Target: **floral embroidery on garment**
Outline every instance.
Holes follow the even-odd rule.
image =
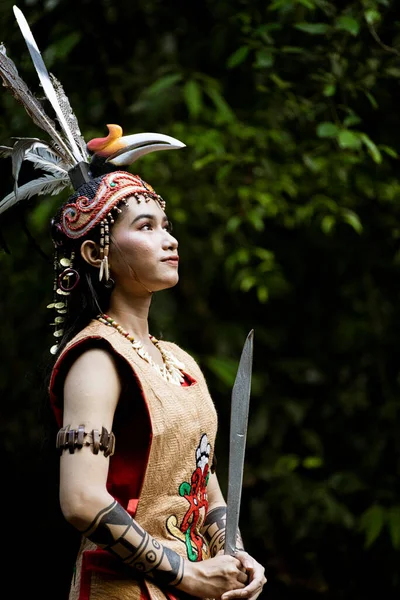
[[[190,483],[186,481],[182,482],[179,487],[179,494],[186,499],[189,504],[187,511],[178,527],[177,517],[174,514],[167,518],[167,529],[174,537],[185,543],[188,559],[194,562],[202,560],[209,557],[209,549],[203,537],[199,532],[208,510],[207,487],[209,476],[209,469],[210,445],[206,434],[203,434],[196,450],[196,468],[193,472],[191,478]]]

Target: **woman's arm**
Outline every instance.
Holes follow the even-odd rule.
[[[208,503],[208,512],[202,529],[202,533],[209,544],[211,556],[215,556],[224,549],[225,537],[226,515],[226,503],[220,487],[216,473],[211,473],[207,487]],[[239,531],[236,542],[237,549],[243,549],[243,542]]]
[[[85,536],[99,546],[120,559],[123,564],[132,567],[135,572],[151,578],[162,586],[172,586],[196,597],[219,597],[226,591],[244,588],[247,576],[240,560],[234,557],[220,555],[207,561],[192,563],[162,544],[142,528],[108,492],[106,486],[109,464],[109,458],[101,451],[95,454],[92,446],[84,446],[71,453],[67,450],[63,451],[60,461],[60,505],[65,518]],[[87,432],[104,428],[111,432],[115,412],[121,390],[119,375],[112,356],[104,349],[92,349],[83,353],[70,368],[64,384],[64,403],[63,426],[76,430],[82,425]]]
[[[209,506],[207,514],[202,530],[202,532],[209,544],[211,556],[223,555],[225,539],[226,515],[226,503],[220,487],[216,473],[212,473],[210,477],[207,488]],[[237,550],[235,557],[239,559],[248,576],[247,586],[242,589],[233,590],[223,594],[222,600],[232,600],[236,598],[248,598],[255,600],[261,592],[266,582],[265,573],[265,569],[245,551],[240,531],[238,530],[236,541],[236,546]]]

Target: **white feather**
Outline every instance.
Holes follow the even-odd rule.
[[[22,12],[17,6],[13,6],[14,14],[26,43],[33,62],[44,91],[54,110],[61,126],[66,136],[75,159],[79,162],[85,160],[80,152],[59,104],[57,96],[53,86],[48,72],[38,47],[27,22]]]
[[[44,170],[55,175],[61,175],[63,174],[68,175],[68,168],[59,156],[48,147],[38,147],[26,153],[25,159],[31,162],[35,168]]]
[[[43,195],[45,194],[54,195],[62,191],[65,187],[69,185],[69,181],[68,176],[59,177],[55,177],[48,175],[43,176],[27,183],[18,188],[17,196],[13,191],[0,201],[0,214],[4,212],[20,201],[27,199],[35,195]]]
[[[19,174],[22,163],[25,159],[26,153],[38,143],[41,143],[38,138],[18,138],[13,147],[11,156],[12,160],[12,173],[15,180],[15,186],[17,186]]]
[[[11,156],[12,152],[12,147],[4,146],[0,146],[0,157],[5,158],[7,158]]]

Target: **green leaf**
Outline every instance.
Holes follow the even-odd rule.
[[[380,13],[376,10],[372,9],[365,11],[364,15],[365,19],[369,25],[374,25],[380,22],[381,21],[381,17]]]
[[[378,104],[374,96],[369,92],[365,90],[364,89],[364,93],[368,99],[371,105],[374,109],[377,109],[379,105]]]
[[[194,162],[192,166],[195,170],[199,170],[203,168],[209,164],[217,161],[219,157],[215,154],[209,153],[209,154],[202,157],[195,161]]]
[[[314,10],[315,8],[315,4],[309,0],[297,0],[299,4],[303,5],[305,7],[311,9],[309,10]]]
[[[357,233],[361,234],[363,230],[363,227],[359,218],[353,211],[348,210],[344,210],[341,214],[342,220],[351,226]]]
[[[323,89],[323,95],[326,97],[330,97],[334,95],[336,91],[336,85],[331,83],[327,84],[326,84]]]
[[[252,210],[248,212],[247,216],[248,220],[252,223],[253,227],[258,231],[263,231],[265,227],[264,222],[257,210]]]
[[[290,88],[292,84],[289,82],[285,81],[281,78],[275,73],[271,72],[269,76],[271,80],[275,83],[277,87],[283,90]]]
[[[230,388],[232,387],[236,376],[238,365],[237,361],[226,357],[214,356],[210,356],[204,360],[208,368],[218,377]]]
[[[218,112],[219,117],[221,122],[232,122],[236,120],[235,116],[233,112],[219,91],[215,87],[209,86],[206,91],[210,98],[213,102]]]
[[[256,52],[256,58],[254,66],[257,68],[267,68],[271,67],[274,63],[274,57],[271,51],[270,51],[266,49],[263,49]]]
[[[360,136],[363,143],[364,143],[367,148],[370,155],[374,161],[379,165],[382,161],[382,156],[378,148],[372,140],[364,133]]]
[[[321,223],[321,229],[325,234],[329,234],[332,230],[334,227],[336,223],[336,218],[332,215],[327,215],[322,218]]]
[[[228,59],[226,64],[229,69],[237,66],[243,63],[246,59],[248,55],[250,50],[249,46],[246,45],[239,47]]]
[[[386,74],[397,79],[400,78],[400,69],[395,67],[389,67],[385,69],[385,74]]]
[[[317,129],[317,133],[318,137],[324,138],[327,137],[335,137],[338,133],[339,129],[338,128],[334,123],[330,122],[323,122],[318,125]]]
[[[295,46],[283,46],[280,50],[281,50],[281,52],[289,54],[303,54],[305,53],[305,49],[301,47]]]
[[[359,524],[361,530],[365,532],[365,546],[366,548],[370,547],[377,538],[381,532],[384,524],[385,516],[384,509],[379,505],[376,504],[371,506],[361,515]]]
[[[286,454],[288,455],[283,455],[278,458],[274,466],[274,473],[278,475],[285,475],[290,473],[294,471],[298,467],[300,463],[300,459],[297,455],[293,454]]]
[[[65,59],[73,49],[80,41],[82,37],[82,34],[76,31],[72,32],[64,37],[59,38],[57,42],[51,45],[46,48],[43,53],[43,58],[47,67],[49,68],[58,62],[57,61]]]
[[[361,146],[361,142],[359,134],[349,130],[344,129],[339,132],[338,139],[339,146],[344,149],[348,148],[353,149],[359,149]]]
[[[235,232],[238,228],[241,222],[241,218],[236,215],[232,215],[227,222],[226,227],[227,232],[231,233]]]
[[[345,31],[349,33],[354,36],[358,35],[360,29],[360,25],[358,21],[354,18],[346,15],[341,15],[337,20],[335,24],[336,29]]]
[[[399,155],[398,154],[394,149],[386,145],[379,145],[380,150],[384,152],[388,155],[393,158],[398,158]]]
[[[391,507],[387,512],[387,524],[394,549],[399,550],[400,548],[400,505],[396,505]]]
[[[146,96],[157,96],[161,93],[174,86],[174,85],[182,80],[182,75],[178,73],[169,74],[162,77],[157,80],[147,88],[145,92]]]
[[[309,456],[305,458],[304,458],[302,462],[302,465],[307,469],[313,469],[320,468],[323,464],[322,458],[318,456]]]
[[[260,303],[266,303],[269,297],[269,293],[268,288],[264,285],[262,285],[257,287],[257,297]]]
[[[185,101],[191,116],[197,117],[201,110],[202,104],[202,91],[200,85],[194,80],[190,80],[185,83],[183,89],[183,93]]]
[[[326,34],[330,30],[330,26],[325,23],[312,23],[302,22],[301,23],[297,23],[294,27],[299,30],[312,35],[321,35]]]
[[[343,123],[345,127],[351,127],[351,126],[359,124],[361,121],[361,120],[358,116],[354,114],[350,114],[344,119]]]
[[[246,292],[253,288],[256,284],[256,278],[252,275],[246,275],[241,278],[240,285],[240,289],[244,292]]]

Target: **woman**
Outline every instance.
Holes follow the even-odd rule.
[[[200,369],[190,356],[174,344],[155,340],[149,334],[148,315],[153,293],[175,286],[178,281],[178,242],[171,234],[163,202],[151,188],[135,176],[119,171],[104,176],[90,203],[97,214],[98,197],[104,198],[103,186],[110,186],[109,208],[114,202],[113,195],[124,196],[112,209],[114,223],[109,227],[108,274],[113,283],[105,309],[65,345],[56,362],[50,388],[54,409],[62,429],[58,436],[58,445],[61,451],[60,502],[65,518],[84,534],[70,598],[101,598],[152,598],[179,597],[179,592],[201,598],[257,598],[265,581],[264,569],[243,551],[233,557],[218,554],[223,543],[225,504],[212,463],[217,425],[216,413]],[[67,275],[74,283],[77,278],[65,257],[80,254],[80,280],[90,281],[89,290],[97,285],[101,268],[103,280],[106,272],[101,240],[96,242],[96,224],[83,240],[62,240],[63,228],[68,232],[66,212],[83,200],[84,187],[61,210],[53,225]],[[99,442],[95,454],[95,440],[103,431],[106,443]],[[74,293],[78,295],[79,283],[71,293],[70,305]],[[87,213],[80,227],[87,229]],[[109,441],[111,431],[115,436],[115,450],[113,441]],[[81,296],[76,304],[83,306]],[[75,320],[69,309],[69,320]]]
[[[157,340],[149,334],[148,316],[153,293],[173,287],[178,281],[178,243],[171,233],[163,199],[138,176],[121,169],[149,151],[183,147],[180,141],[156,134],[123,137],[121,127],[109,125],[109,136],[84,144],[78,128],[62,124],[65,138],[47,127],[46,131],[54,138],[51,147],[32,139],[24,147],[24,157],[45,170],[53,162],[43,188],[35,182],[37,194],[49,189],[49,177],[55,178],[57,189],[68,180],[75,190],[51,222],[55,253],[54,301],[48,307],[55,311],[54,336],[61,342],[50,349],[56,357],[50,384],[50,400],[59,428],[56,445],[60,453],[60,506],[65,519],[82,534],[69,600],[172,600],[180,598],[257,599],[265,583],[264,568],[241,548],[233,556],[223,555],[226,505],[213,464],[217,421],[216,412],[200,368],[190,355],[173,343]],[[0,201],[0,212],[33,193],[30,183]],[[3,80],[10,88],[10,61],[3,50],[0,54]],[[9,154],[20,153],[19,141]],[[27,111],[32,115],[32,98]]]

